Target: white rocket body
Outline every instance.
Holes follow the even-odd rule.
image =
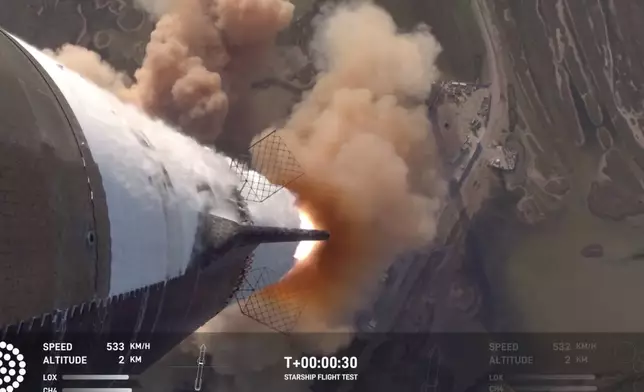
[[[110,226],[111,252],[109,296],[116,295],[176,277],[184,273],[190,262],[198,227],[200,213],[207,209],[213,214],[238,222],[242,217],[233,195],[241,180],[230,168],[230,159],[201,145],[159,120],[152,119],[135,107],[122,102],[112,94],[100,88],[20,39],[14,37],[19,44],[32,55],[61,91],[79,122],[92,156],[98,168],[105,193]],[[299,227],[300,223],[293,195],[283,189],[263,203],[248,203],[254,224],[290,227]],[[297,243],[263,244],[254,251],[257,263],[283,274],[290,268]],[[197,189],[206,183],[212,191],[209,199]]]

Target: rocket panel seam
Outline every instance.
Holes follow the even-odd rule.
[[[64,96],[53,80],[36,59],[10,34],[0,28],[0,32],[12,42],[16,49],[20,51],[34,67],[46,83],[57,102],[71,130],[78,149],[87,178],[88,194],[89,200],[92,210],[94,235],[96,239],[95,244],[96,264],[94,270],[94,283],[95,297],[105,297],[109,292],[110,280],[109,268],[110,252],[109,218],[106,209],[98,209],[95,200],[106,200],[105,192],[102,186],[101,174],[88,146],[77,119]]]

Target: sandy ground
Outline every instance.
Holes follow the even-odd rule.
[[[507,97],[509,109],[515,111],[511,126],[512,138],[526,150],[519,171],[508,178],[506,184],[519,198],[488,210],[479,221],[485,223],[473,232],[481,262],[485,263],[491,291],[489,302],[496,310],[498,328],[545,331],[640,331],[644,326],[644,318],[635,310],[644,291],[637,278],[643,271],[644,265],[631,256],[640,252],[644,230],[637,215],[644,213],[641,160],[644,153],[639,143],[639,129],[632,121],[642,109],[640,96],[628,85],[641,83],[641,71],[631,66],[640,62],[642,48],[640,41],[617,39],[637,32],[642,26],[630,22],[633,15],[643,13],[642,7],[613,2],[576,1],[565,0],[549,2],[484,0],[477,2],[491,10],[486,22],[498,33],[494,39],[504,50],[499,58],[509,76]],[[593,243],[603,246],[603,256],[593,259],[582,257],[580,250]],[[538,223],[522,230],[516,221]]]

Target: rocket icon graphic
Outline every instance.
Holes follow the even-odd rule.
[[[205,361],[206,347],[203,343],[200,347],[199,358],[198,356],[197,367],[197,373],[195,381],[194,390],[196,391],[200,391],[202,386],[203,372]]]

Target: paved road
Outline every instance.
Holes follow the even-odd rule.
[[[507,83],[505,73],[502,66],[498,61],[501,55],[501,49],[495,36],[497,34],[491,21],[490,12],[484,0],[475,0],[472,3],[478,23],[481,29],[485,44],[488,64],[488,75],[486,75],[490,80],[490,87],[491,99],[489,117],[487,128],[488,131],[492,130],[491,135],[481,141],[487,142],[490,137],[497,136],[500,131],[503,127],[502,121],[506,120],[507,114],[507,101],[501,99],[501,95],[505,93]]]

